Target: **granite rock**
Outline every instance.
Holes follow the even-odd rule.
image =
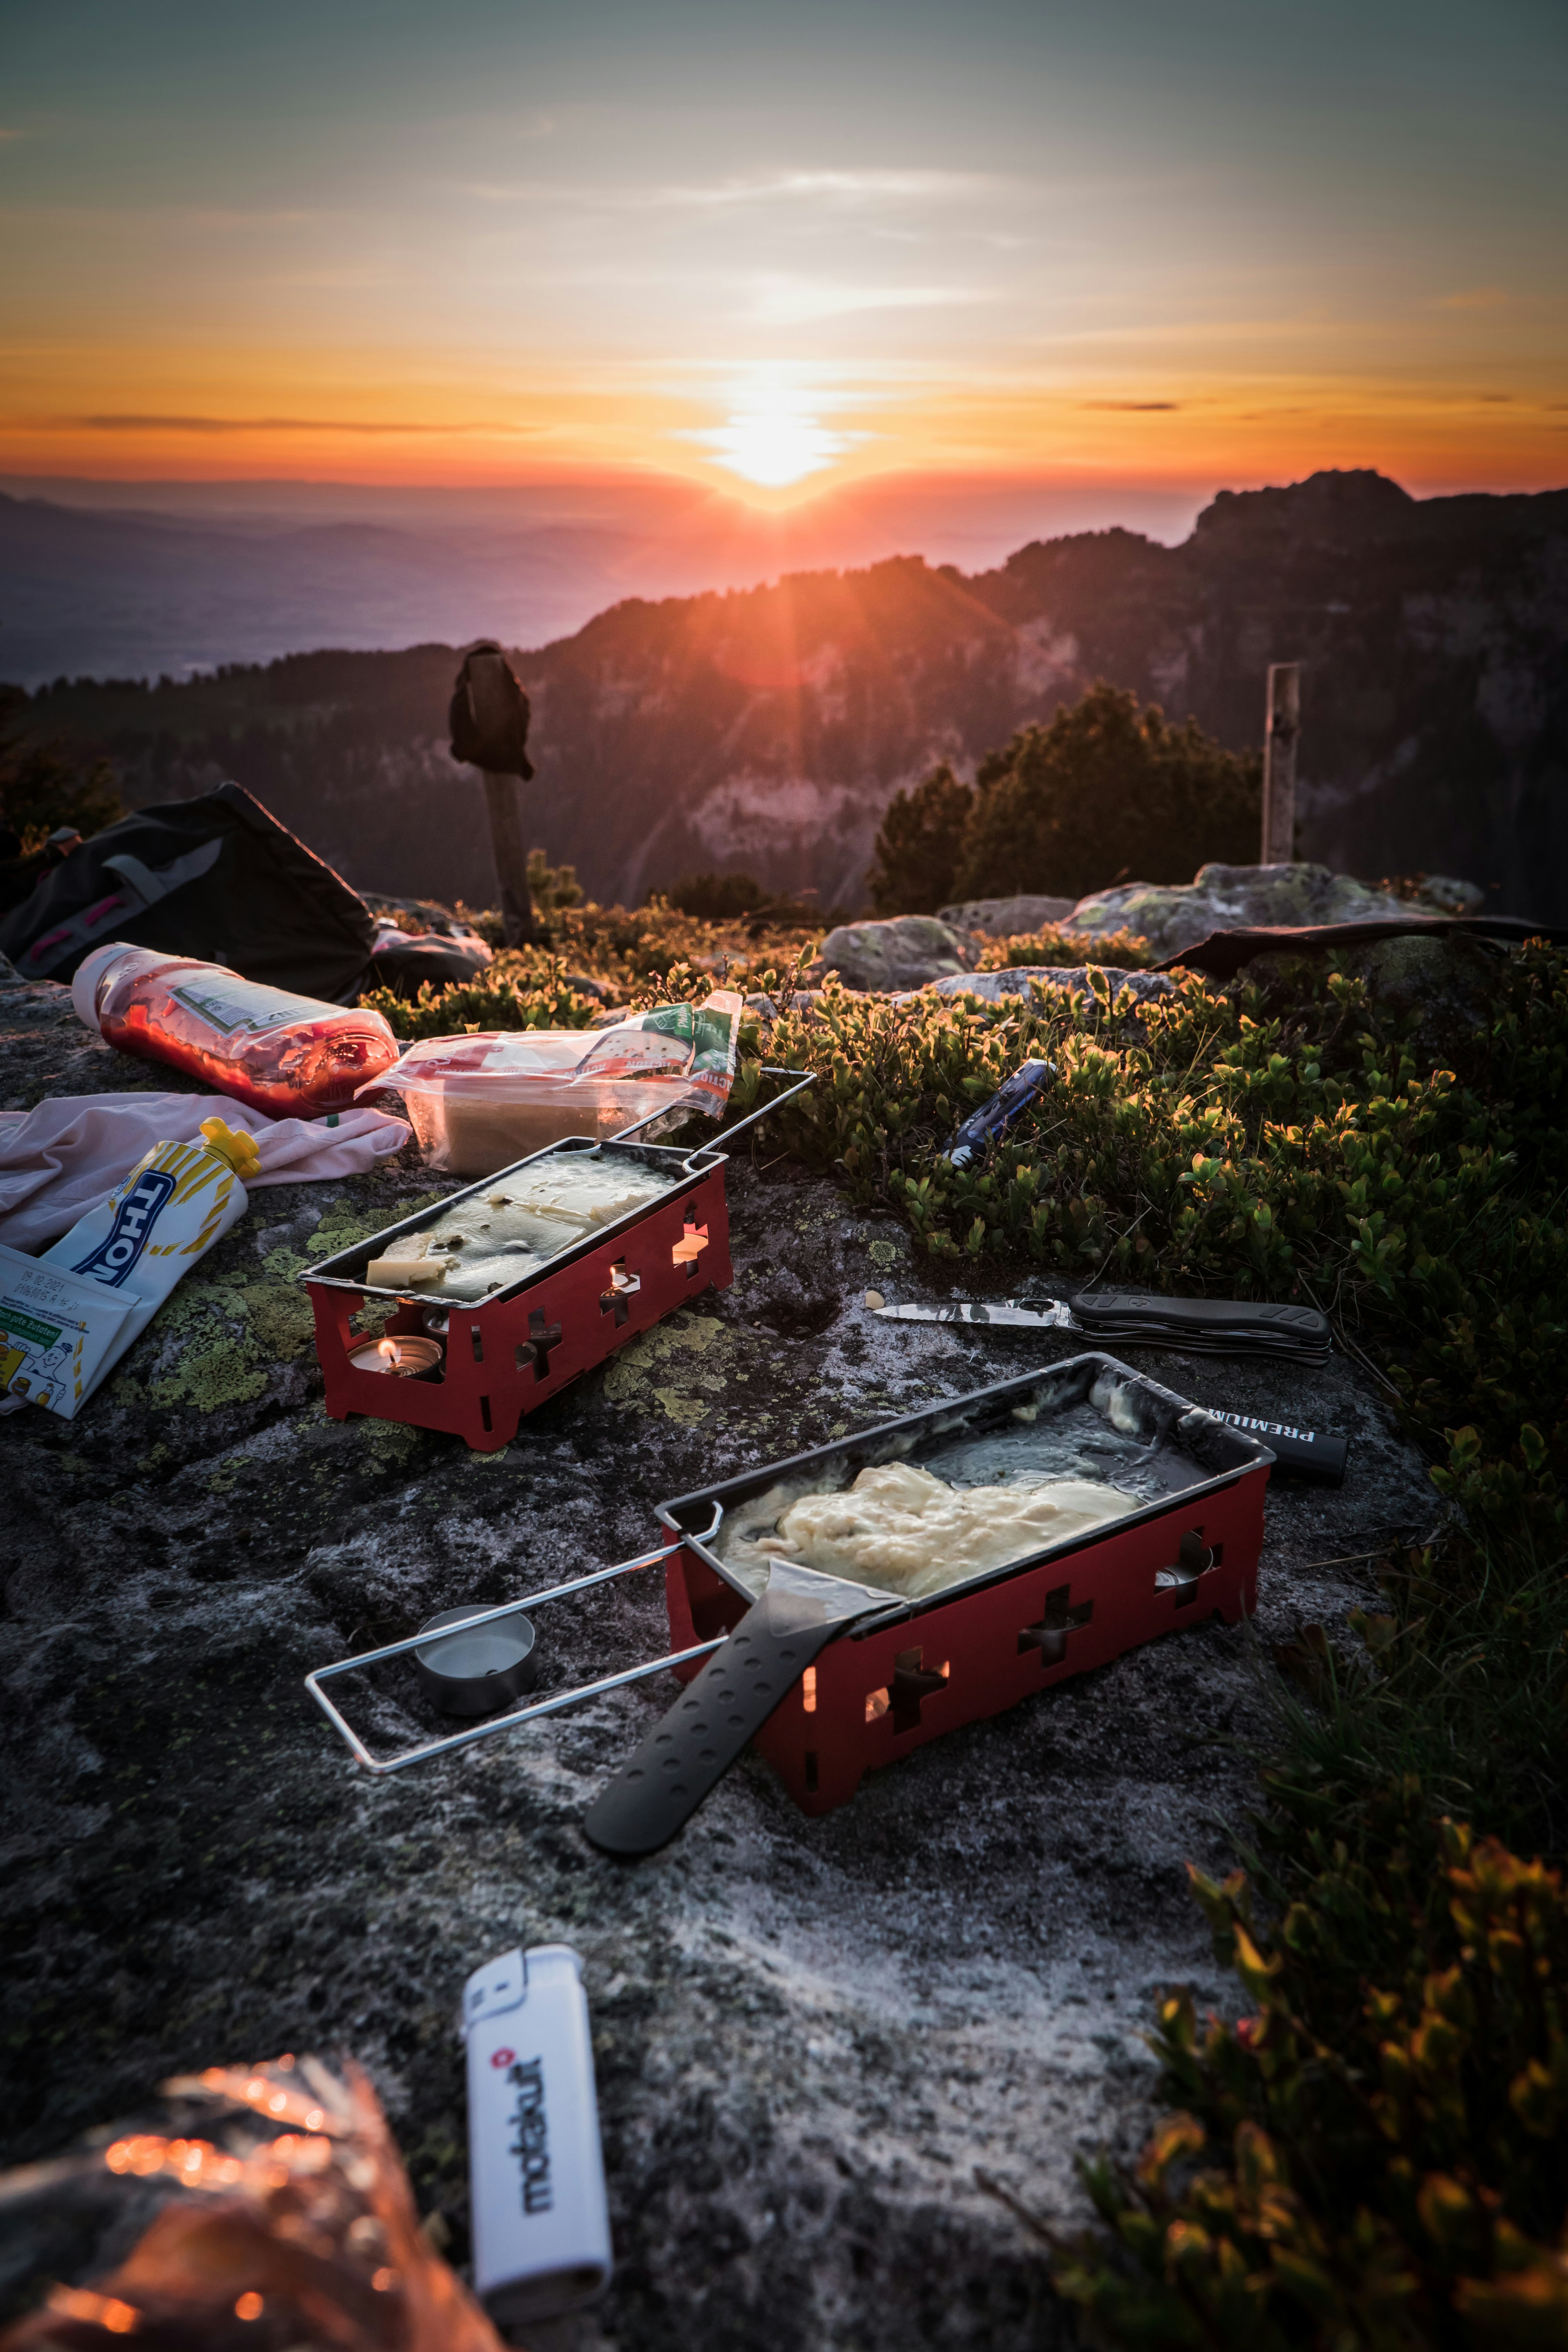
[[[1027,997],[1033,986],[1068,990],[1085,1001],[1096,993],[1095,979],[1109,984],[1113,1000],[1128,990],[1138,1005],[1173,992],[1177,982],[1169,975],[1110,966],[1046,967],[1021,966],[937,981],[922,992],[953,998],[972,994],[994,1006],[1007,997]]]
[[[1321,1373],[1140,1350],[1138,1365],[1193,1398],[1349,1433],[1353,1450],[1344,1489],[1272,1492],[1255,1628],[1202,1624],[921,1749],[820,1822],[798,1815],[767,1766],[748,1755],[670,1849],[630,1869],[595,1853],[579,1832],[585,1804],[673,1694],[662,1677],[391,1780],[361,1774],[301,1690],[310,1666],[412,1631],[437,1609],[520,1595],[647,1546],[656,1499],[1075,1350],[1072,1336],[888,1324],[866,1314],[862,1295],[935,1296],[906,1232],[788,1163],[731,1169],[734,1286],[702,1297],[534,1415],[499,1456],[390,1423],[326,1418],[299,1268],[443,1190],[412,1155],[363,1180],[269,1190],[192,1275],[75,1423],[29,1410],[0,1422],[6,1528],[0,1747],[5,1760],[7,2092],[0,2115],[5,2160],[51,2156],[174,2071],[300,2048],[347,2049],[368,2066],[401,2140],[423,2209],[444,2215],[457,2262],[467,2251],[462,2070],[453,2013],[465,1974],[518,1941],[567,1940],[584,1954],[619,2272],[597,2311],[530,2337],[539,2352],[1036,2351],[1070,2336],[1045,2285],[1038,2247],[976,2179],[979,2167],[1058,2221],[1082,2215],[1073,2160],[1103,2143],[1132,2149],[1156,2112],[1153,2069],[1139,2036],[1167,1984],[1190,1982],[1202,2010],[1236,2000],[1184,1886],[1186,1860],[1217,1870],[1258,1792],[1247,1748],[1270,1738],[1266,1643],[1365,1599],[1355,1556],[1435,1524],[1428,1478],[1365,1376],[1341,1356]],[[129,1066],[77,1025],[60,990],[25,989],[0,999],[0,1098],[125,1086]],[[667,1646],[660,1586],[653,1570],[539,1613],[543,1685],[557,1688]],[[378,1741],[437,1727],[414,1687],[389,1675],[350,1701]],[[37,2294],[41,2242],[0,2213],[0,2308]]]
[[[1169,956],[1219,930],[1272,925],[1324,925],[1441,911],[1436,907],[1400,900],[1321,866],[1304,863],[1262,866],[1239,866],[1211,863],[1201,867],[1191,885],[1159,887],[1135,881],[1090,895],[1074,907],[1068,929],[1098,938],[1124,929],[1145,940],[1160,957]]]
[[[844,987],[865,992],[916,989],[935,979],[973,970],[979,960],[980,947],[970,935],[931,916],[906,916],[886,920],[871,920],[838,926],[824,938],[812,977],[836,974]]]
[[[1072,914],[1076,901],[1065,898],[1035,895],[967,901],[938,909],[938,919],[955,929],[989,939],[1034,934],[1048,925],[1063,925]]]
[[[1421,1067],[1450,1066],[1462,1058],[1493,1013],[1499,964],[1506,950],[1496,943],[1468,936],[1425,937],[1408,934],[1385,940],[1350,943],[1336,951],[1336,961],[1347,976],[1364,980],[1370,995],[1383,1010],[1412,1018],[1406,1039]],[[1241,976],[1269,987],[1282,979],[1293,959],[1270,951],[1248,960]]]

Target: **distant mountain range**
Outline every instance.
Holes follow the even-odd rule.
[[[114,482],[0,477],[0,678],[30,687],[63,675],[183,680],[203,670],[324,646],[369,651],[486,636],[535,646],[573,632],[616,600],[750,584],[790,571],[862,564],[910,547],[973,568],[996,562],[1026,537],[1121,522],[1173,541],[1188,530],[1203,499],[1193,493],[1127,488],[1089,490],[1018,479],[927,480],[896,474],[847,484],[776,512],[691,481],[641,476],[473,488],[278,481]]]
[[[1303,665],[1301,803],[1304,853],[1364,877],[1422,869],[1479,880],[1495,908],[1568,921],[1568,491],[1415,500],[1376,473],[1321,474],[1289,488],[1220,494],[1175,548],[1121,529],[1032,542],[990,572],[898,558],[857,572],[797,573],[767,587],[616,604],[569,637],[513,657],[534,706],[531,834],[556,861],[572,860],[593,897],[628,901],[694,867],[747,868],[779,889],[815,888],[823,906],[858,904],[875,833],[890,793],[946,757],[963,772],[1024,722],[1042,719],[1103,677],[1242,747],[1260,740],[1267,665],[1293,658]],[[109,750],[136,802],[186,793],[232,774],[362,887],[481,901],[494,895],[478,782],[447,757],[444,712],[458,656],[445,645],[398,653],[307,655],[153,688],[78,683],[33,697],[27,726]]]

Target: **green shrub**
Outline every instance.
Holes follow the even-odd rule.
[[[423,982],[414,1000],[400,997],[388,988],[377,988],[358,999],[361,1005],[382,1013],[397,1037],[410,1041],[483,1031],[516,1031],[544,1028],[574,1029],[586,1027],[600,1010],[599,1001],[573,988],[561,961],[542,950],[518,950],[501,954],[480,978],[437,987]]]
[[[945,761],[912,791],[898,791],[887,809],[876,840],[874,862],[867,880],[872,906],[878,915],[932,913],[953,896],[952,886],[974,804],[973,789],[956,779]]]
[[[637,911],[588,904],[557,904],[544,919],[551,944],[500,950],[482,978],[437,990],[426,982],[412,1004],[379,989],[360,1001],[383,1013],[397,1035],[411,1038],[459,1033],[464,1030],[584,1026],[602,1008],[600,1002],[571,984],[574,976],[599,982],[611,1003],[630,1003],[662,987],[675,971],[688,976],[681,985],[700,994],[718,985],[747,987],[760,950],[744,926],[705,922],[657,899]],[[770,962],[782,951],[814,949],[821,931],[798,926],[770,929],[762,960]],[[495,945],[500,917],[460,908],[458,912]]]
[[[1135,695],[1099,683],[1076,706],[1058,711],[1046,727],[1027,727],[980,765],[973,814],[966,828],[952,893],[958,898],[1041,890],[1078,898],[1126,876],[1154,883],[1186,883],[1206,861],[1244,862],[1257,858],[1261,798],[1261,754],[1231,754],[1192,720],[1174,726],[1152,705],[1140,711]]]
[[[1143,938],[1124,929],[1100,936],[1073,933],[1058,926],[1047,926],[1036,933],[1013,935],[988,942],[977,967],[981,971],[1037,966],[1066,968],[1090,965],[1124,969],[1148,969],[1161,959]]]
[[[1257,857],[1261,801],[1261,753],[1229,753],[1189,719],[1178,727],[1153,706],[1140,710],[1136,696],[1100,683],[1043,726],[1028,726],[981,762],[973,789],[942,763],[916,790],[895,794],[878,835],[868,888],[878,913],[931,912],[949,900],[1036,892],[1078,898],[1131,876],[1156,884],[1186,883],[1207,860],[1243,864]]]
[[[771,895],[754,877],[749,874],[705,871],[679,877],[662,895],[668,904],[682,914],[709,920],[726,920],[755,911],[766,904]]]
[[[1060,2252],[1055,2279],[1104,2337],[1126,2346],[1236,2347],[1236,2352],[1284,2352],[1284,2347],[1560,2344],[1568,2338],[1568,1904],[1560,1874],[1447,1819],[1435,1822],[1414,1780],[1390,1793],[1378,1868],[1314,1832],[1312,1877],[1271,1936],[1260,1931],[1243,1873],[1219,1885],[1192,1873],[1221,1960],[1237,1970],[1254,2014],[1199,2029],[1189,1995],[1167,1998],[1152,2042],[1185,2108],[1163,2126],[1131,2174],[1103,2163],[1088,2168],[1087,2183],[1116,2252],[1089,2238]]]
[[[552,868],[543,849],[536,847],[530,851],[527,872],[530,892],[536,912],[544,916],[560,909],[576,907],[582,903],[584,895],[572,864]]]

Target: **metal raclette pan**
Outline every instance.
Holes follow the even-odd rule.
[[[705,1176],[724,1163],[727,1155],[711,1144],[686,1151],[676,1148],[572,1138],[550,1145],[452,1193],[307,1269],[301,1279],[360,1292],[368,1297],[404,1299],[406,1292],[366,1282],[364,1270],[372,1257],[384,1255],[388,1241],[426,1229],[470,1199],[493,1192],[502,1182],[545,1162],[583,1156],[608,1160],[668,1176],[665,1191],[647,1198],[617,1220],[600,1226],[552,1256],[530,1265],[516,1281],[479,1299],[459,1302],[466,1312],[490,1306],[596,1249],[606,1240],[630,1230],[683,1186]],[[426,1294],[417,1303],[427,1305],[443,1303],[436,1294]]]
[[[683,1185],[700,1181],[725,1164],[733,1139],[814,1084],[814,1075],[764,1065],[761,1076],[793,1078],[797,1082],[705,1144],[687,1149],[632,1142],[628,1139],[640,1128],[668,1115],[661,1109],[612,1139],[570,1138],[557,1141],[443,1197],[434,1207],[427,1207],[305,1270],[300,1279],[355,1291],[368,1297],[404,1299],[406,1292],[365,1282],[364,1267],[394,1238],[423,1230],[459,1205],[546,1161],[580,1155],[606,1159],[668,1176],[666,1188],[563,1250],[530,1266],[517,1280],[476,1301],[450,1302],[469,1312],[511,1297],[528,1286],[594,1252],[606,1240],[630,1231]],[[428,1295],[415,1304],[441,1304]]]

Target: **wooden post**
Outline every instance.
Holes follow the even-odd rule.
[[[538,935],[528,877],[528,850],[519,797],[519,779],[513,775],[482,771],[507,946],[534,943]],[[469,689],[476,721],[481,730],[504,731],[515,693],[502,656],[477,654],[469,661]]]
[[[1260,856],[1261,865],[1294,862],[1296,755],[1300,730],[1300,667],[1294,663],[1271,665],[1268,669]]]
[[[507,946],[531,944],[537,940],[537,928],[528,877],[528,850],[520,802],[520,778],[486,771],[482,772]]]

